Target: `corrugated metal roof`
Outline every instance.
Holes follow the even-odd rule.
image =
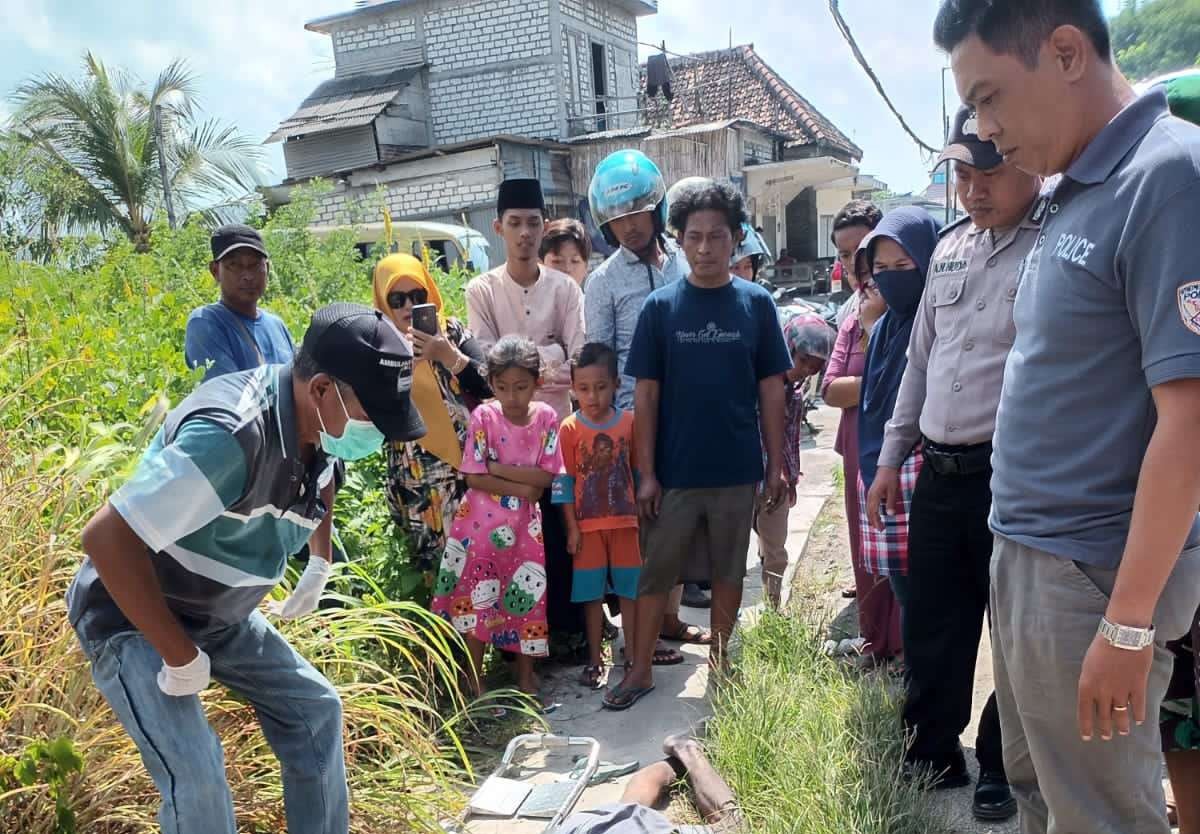
[[[356,4],[356,8],[347,11],[334,13],[322,16],[309,21],[305,25],[306,30],[317,32],[327,32],[336,25],[365,13],[377,13],[390,11],[415,4],[416,0],[368,0],[368,2]]]
[[[279,142],[298,135],[318,133],[369,124],[384,110],[420,71],[420,67],[408,67],[384,73],[355,75],[328,80],[316,88],[304,101],[293,115],[283,121],[265,142]]]

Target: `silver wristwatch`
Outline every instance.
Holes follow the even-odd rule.
[[[1132,651],[1139,651],[1153,644],[1155,636],[1155,628],[1152,626],[1148,628],[1139,628],[1114,624],[1103,616],[1098,630],[1100,635],[1115,648]]]

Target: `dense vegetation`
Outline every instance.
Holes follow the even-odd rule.
[[[80,245],[41,264],[0,255],[0,806],[0,832],[154,832],[157,798],[133,747],[94,688],[65,616],[64,591],[81,558],[77,539],[83,522],[127,472],[168,408],[192,388],[198,375],[185,367],[181,349],[188,311],[217,297],[207,269],[209,233],[197,223],[174,232],[157,225],[147,253],[126,239],[106,249]],[[437,820],[454,812],[467,763],[456,729],[466,710],[454,682],[452,632],[409,599],[423,592],[390,522],[380,484],[381,456],[353,470],[337,514],[344,547],[354,557],[352,569],[332,589],[343,594],[341,606],[281,627],[300,651],[337,683],[345,701],[348,762],[356,832],[435,830]],[[298,339],[313,308],[333,300],[370,301],[369,269],[351,247],[351,235],[317,242],[305,229],[313,208],[311,195],[276,213],[262,230],[273,256],[272,280],[264,305],[283,317]],[[207,712],[223,739],[241,830],[272,832],[284,829],[278,768],[247,704],[214,686],[204,696]],[[448,298],[459,299],[462,276],[441,276]]]
[[[1129,4],[1111,23],[1113,47],[1119,67],[1132,80],[1145,80],[1164,73],[1200,64],[1200,0],[1143,0]]]

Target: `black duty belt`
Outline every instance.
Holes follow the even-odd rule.
[[[940,475],[968,476],[985,472],[990,469],[992,445],[988,443],[966,446],[950,446],[938,444],[925,440],[922,451],[925,463],[936,473]]]

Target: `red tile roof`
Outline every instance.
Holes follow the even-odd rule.
[[[657,128],[677,128],[729,118],[742,118],[772,129],[790,138],[789,145],[825,144],[857,160],[862,158],[862,150],[770,67],[749,44],[672,59],[670,63],[674,79],[674,100],[669,103],[660,95],[648,103],[647,122]],[[645,68],[643,64],[641,92],[645,93]]]

